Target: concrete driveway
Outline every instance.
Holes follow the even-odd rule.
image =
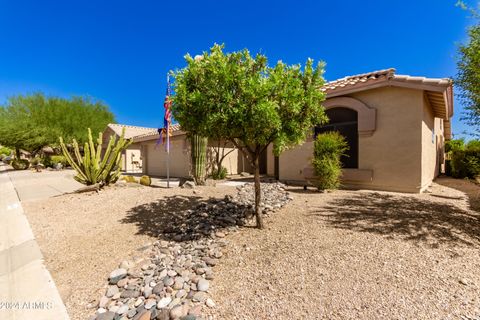
[[[69,192],[71,192],[83,186],[83,185],[73,179],[74,174],[74,170],[66,169],[67,170],[53,171],[44,170],[41,172],[34,172],[30,170],[9,170],[8,174],[17,192],[18,196],[22,202],[26,201],[43,199]],[[4,172],[0,174],[6,174],[5,170]]]

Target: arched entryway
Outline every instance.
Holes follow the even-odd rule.
[[[355,110],[343,107],[334,107],[324,111],[330,120],[328,124],[315,127],[315,135],[326,132],[337,131],[343,136],[344,136],[349,146],[349,149],[341,159],[343,168],[358,168],[358,114]]]

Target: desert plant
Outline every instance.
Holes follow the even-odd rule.
[[[5,156],[11,156],[12,154],[12,150],[10,148],[4,147],[0,147],[0,156],[4,155]]]
[[[62,164],[63,167],[66,167],[68,164],[68,162],[65,156],[61,155],[54,155],[50,157],[52,165],[53,166],[54,166],[59,163]]]
[[[337,132],[327,132],[318,135],[314,143],[314,157],[312,162],[317,178],[313,181],[319,190],[332,189],[338,188],[340,184],[341,168],[341,163],[340,158],[348,149],[348,145],[344,137]]]
[[[42,159],[38,157],[34,157],[36,158],[32,158],[30,161],[30,165],[35,166],[41,163],[42,163]]]
[[[191,156],[192,174],[196,184],[198,185],[202,185],[205,183],[206,169],[206,160],[207,150],[208,138],[198,135],[194,134],[190,136],[191,146]]]
[[[141,177],[139,181],[140,184],[146,186],[150,186],[151,184],[151,178],[149,176],[145,175]]]
[[[63,154],[71,166],[76,170],[77,174],[74,178],[79,182],[86,185],[98,185],[100,188],[105,185],[116,182],[120,176],[121,166],[120,164],[122,152],[131,144],[131,140],[124,138],[125,128],[118,140],[112,135],[102,157],[102,133],[99,133],[97,144],[95,148],[90,127],[88,130],[88,142],[85,143],[83,150],[83,156],[81,155],[79,145],[74,138],[72,144],[75,158],[71,155],[61,137],[60,138],[60,143]]]
[[[480,174],[480,148],[471,147],[464,150],[458,150],[452,151],[450,164],[451,168],[451,175],[456,178],[474,178]]]
[[[273,153],[278,156],[281,152],[304,142],[312,127],[323,123],[327,120],[322,104],[325,99],[325,92],[319,89],[324,85],[323,72],[324,64],[320,63],[316,66],[309,58],[303,68],[299,65],[288,65],[280,61],[270,68],[267,57],[261,54],[253,55],[247,50],[229,53],[223,52],[223,45],[214,45],[209,51],[195,57],[186,54],[186,67],[175,72],[175,93],[173,97],[172,114],[184,131],[207,137],[214,140],[226,141],[236,147],[248,160],[254,170],[255,202],[255,215],[258,228],[264,228],[261,208],[260,155],[273,143]]]
[[[226,168],[222,166],[220,169],[216,169],[216,167],[212,172],[211,177],[215,180],[221,180],[226,178],[228,172]]]
[[[121,177],[121,179],[129,183],[138,183],[137,179],[134,176],[130,175],[125,175]]]
[[[30,164],[30,163],[28,160],[24,159],[15,159],[10,162],[12,163],[10,163],[15,170],[25,170],[29,168]]]

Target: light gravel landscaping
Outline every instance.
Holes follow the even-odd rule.
[[[212,255],[217,261],[193,268],[202,268],[200,279],[188,276],[181,280],[199,291],[198,280],[209,278],[202,314],[217,319],[454,319],[480,316],[480,219],[464,193],[447,187],[467,188],[471,198],[479,187],[468,182],[441,178],[431,189],[431,193],[412,195],[382,192],[341,190],[330,193],[320,193],[295,187],[286,187],[291,202],[273,207],[266,220],[266,230],[258,230],[250,226],[236,227],[243,220],[239,218],[229,224],[214,206],[220,203],[227,208],[233,199],[244,191],[228,186],[164,189],[131,185],[106,189],[98,194],[72,194],[24,204],[25,210],[52,274],[73,319],[88,319],[98,309],[100,300],[107,292],[109,275],[124,261],[147,261],[153,252],[161,260],[178,251],[175,242],[183,248],[191,241],[207,241],[198,257],[203,261]],[[211,221],[201,220],[202,228],[195,228],[199,223],[195,208],[215,213]],[[158,266],[166,262],[150,260],[155,266],[142,264],[144,272],[162,273]],[[138,287],[133,280],[131,291],[142,290],[146,287]],[[173,226],[180,228],[169,228],[169,215]],[[196,250],[191,260],[196,262]]]

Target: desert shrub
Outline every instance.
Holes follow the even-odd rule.
[[[122,176],[122,178],[121,179],[127,182],[132,183],[138,183],[138,182],[135,177],[130,175],[125,175],[127,176]]]
[[[52,167],[59,163],[62,164],[63,167],[66,167],[68,164],[68,162],[65,156],[61,155],[54,155],[50,157],[51,163],[52,163]]]
[[[16,170],[25,170],[29,168],[30,164],[30,163],[28,160],[24,159],[15,159],[11,161],[11,163],[12,167]]]
[[[317,176],[314,182],[317,188],[321,190],[328,189],[334,189],[338,188],[340,184],[341,168],[341,163],[340,158],[348,149],[348,145],[344,137],[337,132],[327,132],[318,135],[314,143],[314,157],[312,162],[316,176]]]
[[[9,148],[5,147],[0,147],[0,157],[5,156],[11,156],[12,152],[13,151]]]
[[[146,186],[150,186],[151,184],[151,178],[149,176],[145,175],[141,177],[139,181],[140,184]]]
[[[480,174],[480,147],[469,146],[471,147],[461,150],[452,151],[450,164],[451,168],[451,173],[453,177],[458,178],[474,178]]]
[[[36,158],[32,158],[30,161],[30,165],[32,166],[35,166],[41,163],[42,163],[42,159],[39,157],[34,157]]]
[[[227,168],[226,168],[222,166],[220,169],[214,169],[211,175],[211,177],[215,180],[220,180],[225,179],[228,173]]]
[[[47,155],[45,156],[41,159],[41,163],[46,167],[53,167],[53,163],[51,157],[52,156]]]

